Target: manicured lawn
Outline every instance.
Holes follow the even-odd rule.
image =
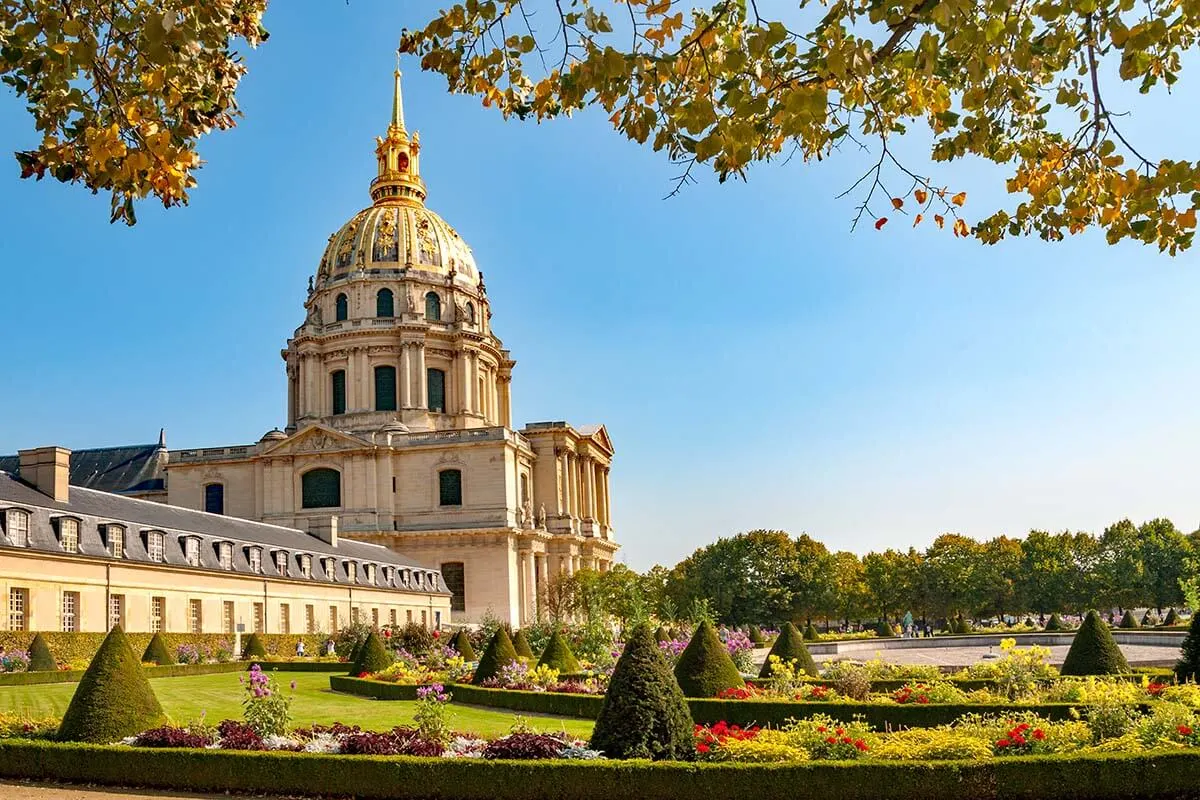
[[[293,725],[300,726],[310,724],[339,722],[359,725],[368,730],[386,730],[397,725],[411,724],[416,703],[412,701],[380,701],[334,693],[329,690],[329,674],[277,672],[272,675],[285,689],[293,679],[297,683],[292,709]],[[197,718],[204,712],[208,721],[214,723],[227,718],[240,718],[243,689],[237,673],[200,676],[152,679],[151,683],[158,698],[173,722],[181,724]],[[15,713],[36,717],[61,717],[70,701],[76,684],[47,684],[43,685],[0,687],[0,713]],[[451,725],[456,729],[486,735],[507,733],[515,717],[509,712],[452,704]],[[531,714],[524,714],[529,723],[540,730],[551,732],[563,730],[583,738],[590,736],[593,721]]]

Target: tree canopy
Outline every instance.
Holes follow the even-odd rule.
[[[1129,116],[1179,81],[1183,54],[1198,41],[1200,13],[1187,4],[1125,0],[1039,0],[1014,5],[1006,0],[798,0],[766,15],[756,2],[725,0],[699,7],[675,0],[471,0],[446,8],[422,27],[402,33],[401,50],[416,55],[424,69],[444,75],[451,91],[474,94],[506,117],[546,120],[591,107],[602,109],[617,132],[664,154],[681,167],[677,188],[687,183],[698,165],[725,179],[744,176],[757,163],[790,157],[809,163],[844,153],[862,163],[861,177],[846,190],[854,199],[853,222],[871,221],[878,230],[898,215],[991,244],[1009,236],[1035,234],[1051,241],[1098,226],[1111,243],[1131,238],[1173,253],[1192,245],[1200,196],[1200,163],[1152,151],[1132,138]],[[238,113],[235,92],[245,70],[234,44],[257,45],[268,36],[260,23],[267,0],[215,0],[178,11],[153,0],[52,2],[0,3],[0,77],[26,101],[42,140],[17,154],[23,177],[51,177],[112,194],[112,220],[134,221],[134,201],[152,195],[168,206],[186,202],[198,166],[197,139],[209,130],[231,128]],[[976,208],[956,181],[956,164],[971,157],[998,165],[1011,201]]]

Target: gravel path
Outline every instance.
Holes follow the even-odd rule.
[[[26,783],[0,780],[0,798],[7,800],[212,800],[216,798],[227,798],[232,796],[223,794],[216,795],[172,792],[163,792],[145,789],[125,789],[100,787]],[[270,798],[263,796],[256,796],[261,800],[282,800],[279,798]]]

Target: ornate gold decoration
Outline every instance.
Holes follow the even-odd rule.
[[[357,231],[359,219],[355,218],[348,225],[339,245],[336,257],[336,265],[343,266],[349,265],[353,250],[353,246]]]
[[[427,264],[440,265],[440,256],[432,230],[432,223],[427,215],[422,215],[417,225],[417,231],[420,261]]]
[[[397,209],[385,209],[380,216],[378,225],[376,230],[373,257],[374,261],[397,261],[399,256],[398,240]]]

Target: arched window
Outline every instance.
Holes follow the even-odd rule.
[[[394,317],[394,294],[390,289],[384,288],[377,293],[377,307],[376,316],[382,318]]]
[[[332,508],[341,506],[340,474],[335,470],[327,468],[317,468],[309,471],[302,476],[302,508]]]
[[[428,292],[425,298],[425,319],[431,321],[441,321],[441,304],[440,297],[434,292]]]
[[[29,540],[30,516],[28,512],[11,508],[6,514],[6,531],[10,544],[17,547],[27,547]]]
[[[476,318],[475,315],[475,308],[472,302],[468,301],[465,306],[466,316],[466,321],[471,324],[474,324]]]
[[[438,472],[439,486],[439,506],[462,506],[462,472],[457,469],[449,469]]]
[[[209,484],[204,487],[204,510],[208,513],[224,515],[224,489],[223,484],[217,483]]]
[[[444,413],[446,409],[445,386],[445,371],[429,367],[427,371],[427,382],[428,410],[437,412]]]
[[[332,415],[338,415],[344,414],[346,410],[346,374],[344,370],[337,370],[331,373],[332,405]]]
[[[338,295],[335,302],[335,321],[345,321],[348,317],[348,298],[344,293]]]
[[[396,376],[396,368],[392,366],[375,366],[374,371],[375,405],[376,411],[395,411],[397,407]]]
[[[400,172],[407,172],[409,167],[409,157],[405,153],[400,153],[398,157],[398,168]]]
[[[447,588],[452,595],[451,602],[451,612],[465,612],[465,571],[463,562],[447,562],[441,564],[441,572]]]

